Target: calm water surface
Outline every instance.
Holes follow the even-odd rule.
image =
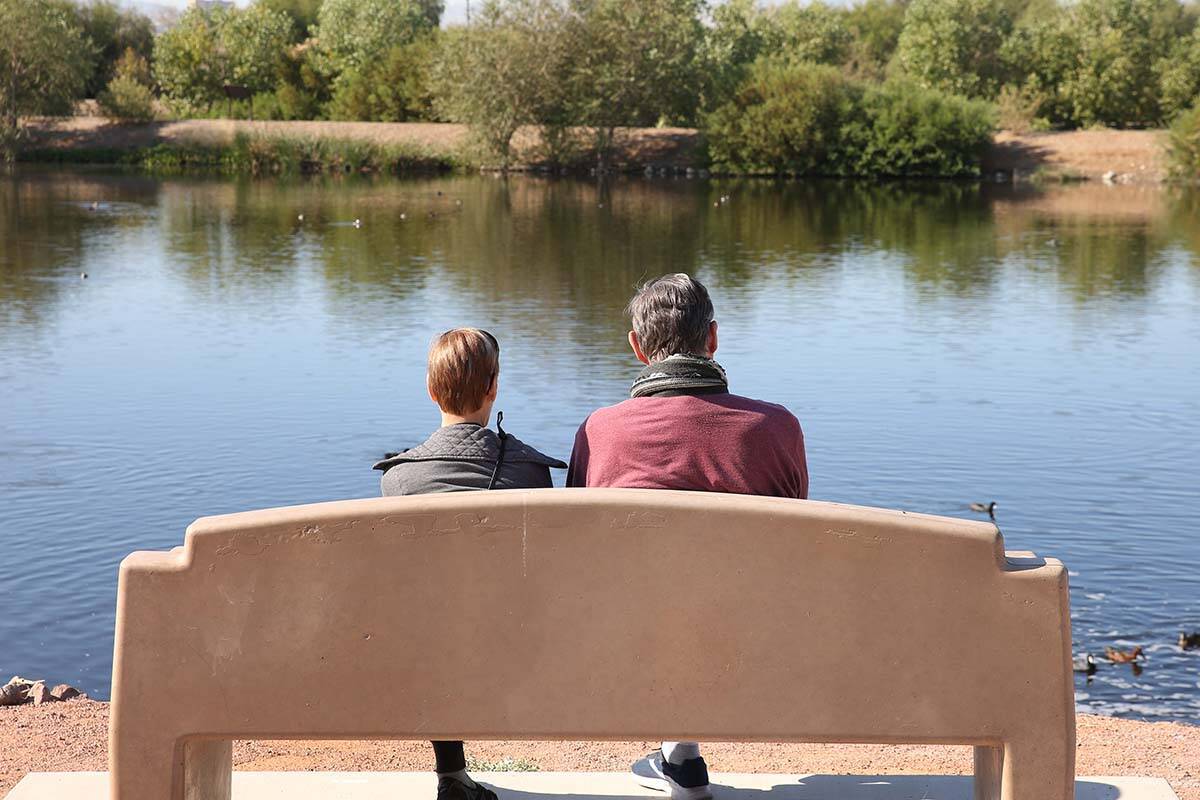
[[[558,457],[567,457],[575,428],[592,408],[621,400],[637,367],[626,348],[622,308],[637,280],[669,271],[694,271],[711,286],[721,325],[721,351],[735,391],[787,404],[806,429],[814,498],[967,517],[969,501],[997,500],[1007,545],[1061,557],[1070,566],[1076,651],[1142,644],[1150,656],[1141,675],[1104,663],[1092,683],[1077,681],[1080,708],[1123,716],[1200,722],[1200,651],[1182,652],[1174,645],[1180,629],[1200,630],[1200,430],[1200,195],[1094,185],[1038,191],[951,183],[907,186],[629,181],[602,188],[589,183],[464,177],[408,182],[262,183],[146,178],[86,172],[26,171],[0,178],[0,671],[75,683],[97,697],[108,696],[117,562],[131,550],[173,547],[196,516],[377,493],[371,462],[385,451],[419,443],[438,422],[423,386],[424,351],[432,334],[461,323],[484,326],[500,336],[504,353],[500,402],[510,429]]]

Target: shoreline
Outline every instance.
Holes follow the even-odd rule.
[[[273,169],[256,170],[244,161],[254,158],[254,141],[280,141],[303,172],[341,171],[344,155],[362,156],[364,149],[376,163],[364,172],[391,173],[441,171],[478,166],[467,155],[470,131],[463,125],[444,123],[296,122],[200,119],[132,124],[112,123],[97,116],[33,120],[22,160],[44,163],[82,163],[171,168],[216,168],[269,175]],[[1000,130],[980,163],[984,178],[1019,181],[1102,181],[1106,183],[1159,184],[1168,179],[1163,130],[1079,130],[1022,134]],[[618,129],[614,171],[702,175],[706,168],[700,131],[684,128]],[[523,128],[513,140],[517,159],[513,171],[550,171],[534,157],[538,144],[536,131]],[[304,161],[305,154],[294,152],[300,144],[327,161]],[[583,161],[573,172],[587,171],[590,161]],[[265,159],[279,154],[258,153]],[[251,139],[249,148],[240,140]]]
[[[0,707],[0,796],[4,796],[27,772],[106,770],[109,703],[80,699],[61,703]],[[719,743],[704,746],[707,760],[714,772],[877,774],[971,774],[972,752],[970,747]],[[1077,775],[1125,775],[1166,778],[1181,800],[1200,800],[1200,727],[1174,722],[1144,722],[1078,713]],[[364,771],[423,771],[432,768],[432,753],[425,741],[283,741],[235,742],[234,769],[270,771],[325,770]],[[648,742],[469,742],[466,749],[474,771],[485,776],[492,769],[537,769],[543,771],[621,771],[655,745]]]

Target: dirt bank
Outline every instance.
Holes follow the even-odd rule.
[[[1003,169],[1024,178],[1039,173],[1100,181],[1106,173],[1115,173],[1119,182],[1138,183],[1158,183],[1166,178],[1165,147],[1165,133],[1161,131],[1105,130],[1085,130],[1021,135],[1005,132],[997,134],[993,147],[984,160],[984,171]]]
[[[0,707],[0,797],[7,793],[27,771],[106,770],[108,704],[83,700],[40,706]],[[1135,775],[1167,778],[1182,800],[1200,800],[1200,727],[1169,723],[1148,723],[1079,715],[1078,774],[1083,775]],[[768,745],[722,744],[705,746],[711,768],[717,771],[874,774],[879,773],[968,774],[972,765],[969,747],[833,745]],[[278,742],[237,743],[234,758],[238,770],[423,770],[431,767],[431,752],[424,742]],[[506,757],[526,761],[543,770],[596,771],[622,770],[650,747],[649,743],[535,742],[481,742],[468,744],[468,755],[481,762],[497,762]]]
[[[424,123],[286,122],[258,122],[223,120],[189,120],[144,124],[116,125],[98,117],[40,120],[33,125],[35,146],[49,148],[108,150],[131,150],[160,144],[191,145],[228,145],[238,133],[301,138],[323,138],[418,146],[436,154],[455,154],[468,138],[465,125]],[[1034,134],[999,133],[983,164],[986,171],[1004,170],[1024,179],[1037,174],[1100,180],[1107,172],[1117,173],[1125,183],[1158,183],[1166,177],[1162,131],[1090,130]],[[618,134],[618,161],[639,166],[674,167],[697,166],[698,132],[690,128],[626,129]],[[536,138],[532,131],[524,131],[517,136],[518,150],[529,157]]]

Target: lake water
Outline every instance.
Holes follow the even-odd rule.
[[[1045,189],[938,183],[912,185],[628,180],[609,185],[530,178],[452,177],[412,181],[248,182],[26,169],[0,179],[0,671],[75,683],[98,698],[108,696],[117,563],[133,549],[169,549],[196,516],[378,493],[372,462],[384,452],[417,444],[438,422],[423,386],[424,353],[432,335],[454,325],[482,325],[503,344],[500,407],[509,429],[556,456],[567,457],[575,428],[592,408],[622,400],[637,367],[626,345],[622,309],[637,281],[666,272],[693,271],[711,286],[721,327],[720,353],[735,391],[787,404],[805,425],[814,498],[970,517],[968,502],[996,500],[1008,547],[1061,557],[1071,572],[1076,650],[1142,644],[1150,657],[1141,673],[1104,663],[1092,682],[1076,681],[1080,708],[1120,716],[1200,722],[1200,651],[1183,652],[1175,645],[1180,629],[1200,630],[1200,195],[1171,190],[1086,185]]]

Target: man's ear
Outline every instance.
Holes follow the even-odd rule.
[[[718,347],[718,324],[714,319],[710,324],[706,346],[709,359],[714,356]]]
[[[643,351],[639,342],[635,331],[631,330],[628,334],[628,339],[630,346],[639,362],[648,365],[650,361]]]
[[[499,375],[498,370],[493,376],[491,384],[486,396],[486,399],[493,401],[498,397],[498,383]]]

